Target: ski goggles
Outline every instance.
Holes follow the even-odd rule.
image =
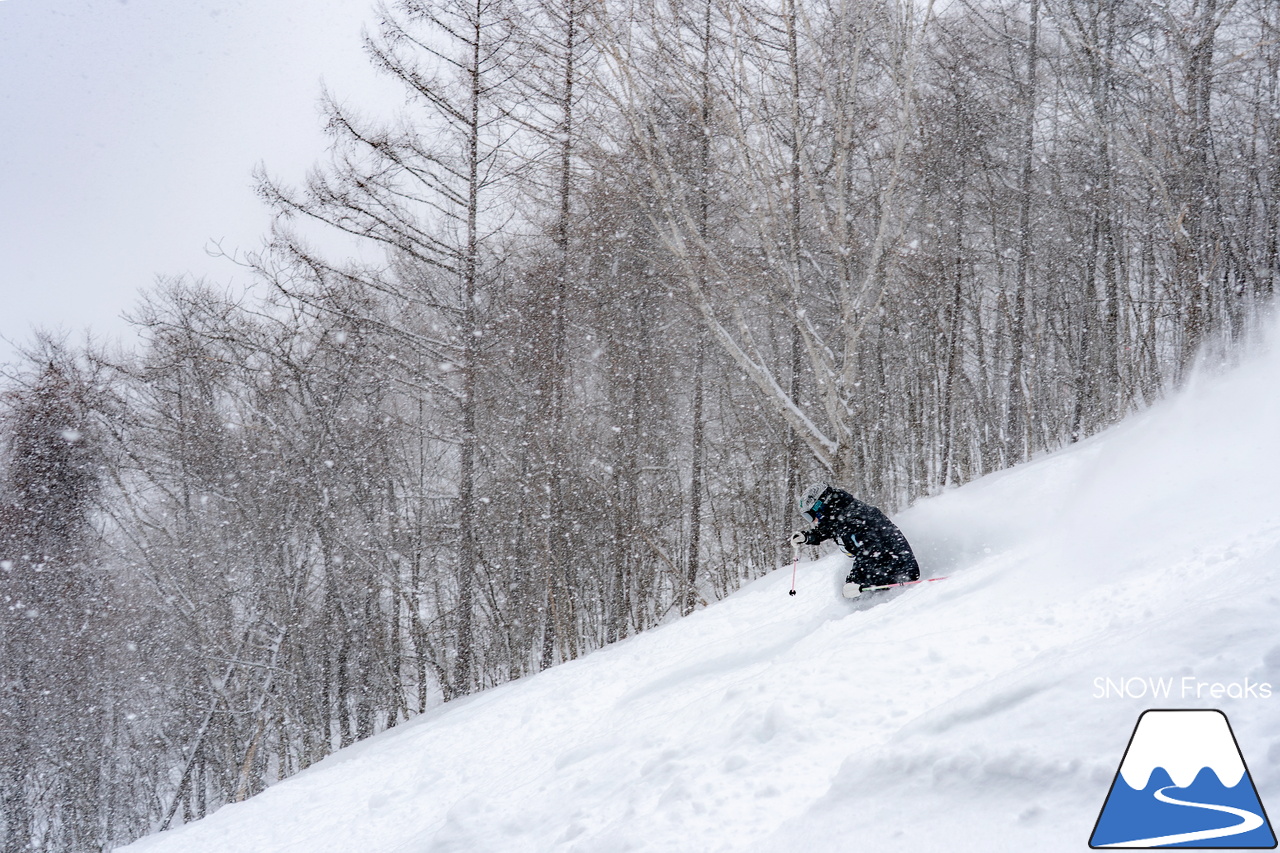
[[[808,509],[804,510],[804,514],[816,521],[821,516],[821,512],[825,505],[821,499],[816,499]]]

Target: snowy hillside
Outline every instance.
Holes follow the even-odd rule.
[[[1078,446],[921,503],[898,518],[928,573],[950,579],[888,595],[872,606],[838,598],[839,555],[799,565],[798,596],[789,597],[790,565],[692,617],[525,680],[457,702],[340,753],[243,804],[229,806],[198,823],[130,845],[132,853],[219,853],[489,851],[604,851],[1083,850],[1139,714],[1146,708],[1219,708],[1227,713],[1264,805],[1280,813],[1280,354],[1271,352]],[[1120,684],[1135,692],[1160,678],[1169,696],[1116,697]]]

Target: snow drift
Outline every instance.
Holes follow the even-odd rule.
[[[339,753],[245,803],[228,806],[203,821],[131,844],[130,853],[285,853],[289,851],[605,851],[1084,850],[1137,717],[1146,708],[1221,708],[1228,716],[1264,804],[1280,812],[1280,427],[1280,355],[1271,351],[1077,446],[925,501],[896,518],[914,545],[926,574],[950,579],[885,594],[875,604],[839,598],[844,563],[837,553],[800,566],[795,598],[789,565],[689,618],[532,677],[456,702]],[[1274,685],[1270,696],[1244,690],[1245,683]]]

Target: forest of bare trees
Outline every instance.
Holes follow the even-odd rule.
[[[791,527],[790,501],[806,480],[827,476],[888,510],[1093,434],[1178,386],[1199,363],[1227,361],[1269,303],[1280,271],[1280,5],[1270,0],[879,0],[403,0],[375,11],[365,43],[370,61],[404,91],[399,113],[370,116],[335,92],[322,100],[331,144],[301,186],[257,175],[275,226],[245,266],[243,293],[180,277],[153,286],[129,312],[142,343],[124,352],[41,336],[4,378],[0,449],[0,852],[103,850],[236,802],[344,747],[448,701],[555,665],[692,611],[778,566]]]

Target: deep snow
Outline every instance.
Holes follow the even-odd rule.
[[[1271,350],[1075,447],[918,503],[898,518],[928,573],[949,579],[885,594],[874,604],[840,599],[843,560],[837,553],[799,566],[798,595],[789,598],[790,564],[698,614],[529,678],[453,703],[344,751],[240,805],[126,848],[132,853],[515,851],[1027,851],[1084,850],[1137,718],[1147,708],[1221,708],[1228,716],[1264,805],[1280,816],[1280,356]],[[1106,678],[1138,691],[1143,679],[1164,679],[1171,695],[1098,698]],[[1271,684],[1272,696],[1212,697],[1214,682],[1236,694],[1247,684]]]

